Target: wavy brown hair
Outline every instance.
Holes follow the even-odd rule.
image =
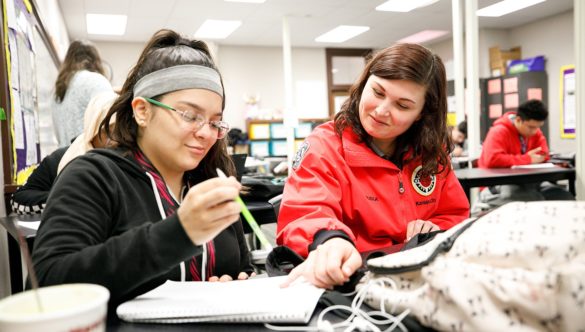
[[[422,175],[434,175],[450,169],[448,155],[450,151],[450,139],[448,134],[446,122],[447,112],[447,91],[445,67],[440,57],[421,45],[404,43],[394,45],[376,53],[367,64],[361,75],[351,88],[349,97],[342,106],[340,111],[335,117],[335,127],[337,134],[341,136],[346,127],[350,127],[357,134],[361,141],[367,142],[372,138],[362,126],[359,116],[359,106],[363,90],[369,77],[373,75],[388,80],[406,80],[422,85],[426,88],[425,101],[420,119],[413,123],[409,129],[397,138],[393,158],[400,157],[399,154],[406,148],[411,148],[414,152],[411,159],[422,158]]]
[[[55,101],[60,102],[63,100],[68,88],[70,82],[75,73],[81,70],[85,70],[93,72],[99,73],[105,76],[105,71],[103,67],[101,58],[97,49],[93,44],[88,41],[75,40],[71,43],[66,54],[65,59],[60,69],[55,85]]]
[[[154,34],[141,54],[137,63],[130,71],[124,83],[119,96],[113,104],[110,110],[100,125],[100,130],[104,130],[109,138],[117,144],[120,148],[132,151],[139,149],[137,142],[138,126],[134,118],[131,103],[134,98],[133,91],[136,83],[147,74],[163,69],[180,65],[199,65],[215,69],[219,73],[207,46],[203,41],[188,39],[171,30],[160,30]],[[235,167],[227,151],[225,138],[217,141],[202,160],[194,171],[197,179],[204,179],[216,176],[216,168],[223,170],[226,174],[235,176],[236,172]],[[110,119],[115,115],[115,125],[112,130],[109,125]],[[222,112],[225,107],[225,91],[222,101]],[[160,100],[162,95],[152,98]],[[224,83],[220,76],[222,88]]]

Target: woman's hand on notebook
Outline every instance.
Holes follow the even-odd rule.
[[[320,245],[314,250],[310,252],[306,260],[291,271],[286,281],[280,287],[286,287],[293,283],[296,279],[302,276],[309,282],[318,287],[330,289],[337,285],[341,285],[348,281],[350,277],[362,264],[361,256],[353,244],[346,240],[341,238],[332,238]]]
[[[209,282],[224,282],[231,281],[234,279],[229,275],[224,275],[220,277],[214,276],[213,276],[208,279]],[[256,275],[256,272],[251,272],[248,276],[248,273],[244,272],[240,272],[238,276],[237,280],[245,280]]]
[[[241,186],[233,176],[229,178],[214,178],[210,179],[191,187],[185,196],[177,212],[179,220],[185,231],[193,243],[197,245],[203,244],[211,240],[232,223],[238,220],[241,208],[235,200],[238,196]]]

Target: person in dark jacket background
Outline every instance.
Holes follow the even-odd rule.
[[[55,150],[44,158],[36,169],[29,176],[25,184],[18,188],[11,198],[11,207],[13,212],[20,215],[32,215],[42,213],[51,189],[57,175],[58,165],[69,146],[66,146]]]
[[[110,290],[110,309],[123,302],[163,284],[167,280],[196,281],[224,281],[249,278],[253,270],[239,217],[240,207],[235,201],[241,187],[234,177],[235,168],[228,154],[224,138],[230,127],[222,120],[225,103],[222,79],[204,42],[187,39],[170,30],[161,30],[152,37],[123,86],[119,96],[100,126],[117,147],[113,149],[95,149],[68,164],[55,183],[47,202],[35,243],[33,258],[40,285],[83,282],[103,285]],[[227,178],[217,177],[216,168],[231,176]],[[109,125],[115,115],[117,121],[113,129]]]
[[[81,155],[94,148],[102,148],[108,146],[108,141],[101,139],[102,133],[100,133],[98,128],[101,122],[107,113],[112,103],[117,96],[114,92],[105,92],[95,96],[89,103],[84,115],[84,132],[75,139],[70,146],[63,147],[56,150],[44,158],[39,165],[31,174],[24,185],[19,188],[11,197],[11,206],[14,213],[21,215],[30,215],[42,213],[46,204],[50,191],[57,176],[65,165],[77,156]]]

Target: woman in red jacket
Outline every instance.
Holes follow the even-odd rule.
[[[316,128],[299,149],[293,164],[293,171],[285,187],[278,223],[278,243],[288,246],[307,259],[290,273],[288,283],[302,275],[316,286],[328,288],[343,283],[363,264],[359,252],[372,250],[403,242],[416,234],[449,228],[469,216],[469,203],[457,179],[451,170],[448,156],[451,146],[446,123],[447,110],[445,69],[441,59],[422,46],[413,44],[398,44],[381,51],[374,56],[350,91],[350,95],[333,121]]]

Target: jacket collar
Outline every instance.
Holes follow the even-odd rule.
[[[368,146],[366,142],[361,142],[358,136],[353,131],[352,127],[346,127],[343,132],[342,137],[342,144],[346,162],[351,167],[380,167],[387,168],[399,171],[400,169],[393,163],[381,157],[377,154]],[[411,151],[409,151],[406,156],[410,155]]]

